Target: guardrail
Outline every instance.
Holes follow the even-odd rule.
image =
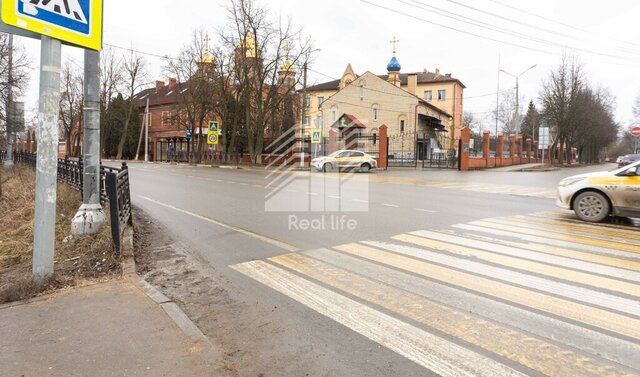
[[[114,247],[119,252],[121,248],[121,241],[123,230],[126,225],[132,225],[132,212],[128,168],[126,161],[118,168],[100,164],[100,199],[103,204],[108,203],[109,205],[112,235]],[[82,193],[83,187],[83,163],[82,159],[70,159],[68,156],[64,158],[58,158],[57,171],[57,177],[59,182],[64,182]],[[36,167],[36,154],[25,152],[14,152],[14,162],[34,167]]]

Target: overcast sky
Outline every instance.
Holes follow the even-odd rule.
[[[560,61],[563,52],[578,57],[584,65],[589,81],[593,86],[607,88],[616,98],[616,120],[627,127],[632,121],[631,109],[633,101],[640,90],[640,31],[640,2],[629,0],[611,0],[607,2],[568,0],[561,1],[485,0],[327,0],[318,1],[270,0],[260,2],[268,7],[274,17],[291,17],[295,26],[303,27],[319,49],[309,69],[310,84],[339,78],[349,62],[358,74],[368,71],[378,74],[386,74],[386,65],[391,57],[390,41],[394,36],[398,38],[397,57],[404,72],[440,69],[440,73],[450,73],[466,85],[464,108],[483,121],[485,128],[494,129],[490,113],[495,108],[499,54],[502,69],[517,75],[536,63],[535,68],[520,77],[520,92],[525,110],[530,99],[536,100],[543,81]],[[128,47],[158,55],[175,55],[182,46],[189,42],[194,29],[202,28],[215,35],[218,28],[228,21],[223,7],[228,1],[175,0],[104,0],[104,44]],[[162,79],[162,59],[147,55],[152,79]],[[34,59],[34,67],[40,63],[38,41],[20,38]],[[26,101],[27,108],[36,108],[38,79],[36,71]],[[73,59],[82,66],[82,54],[79,49],[64,46],[63,57]],[[500,90],[515,88],[515,79],[505,74],[500,74]]]

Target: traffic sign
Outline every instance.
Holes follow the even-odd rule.
[[[314,144],[320,144],[321,142],[321,130],[319,129],[313,129],[311,133],[311,143]]]
[[[636,126],[631,129],[631,134],[636,137],[640,137],[640,126]]]
[[[102,0],[1,0],[1,18],[3,23],[12,27],[47,36],[72,44],[89,49],[102,50],[102,18],[103,4]]]
[[[550,141],[549,138],[549,128],[547,127],[540,127],[539,130],[539,136],[538,145],[539,149],[547,149]]]
[[[187,140],[190,140],[192,137],[192,129],[187,127],[185,136]]]
[[[217,145],[219,140],[218,134],[217,131],[213,132],[210,131],[207,135],[207,144],[212,145]]]
[[[209,133],[212,132],[218,132],[220,128],[220,125],[218,121],[209,121]]]

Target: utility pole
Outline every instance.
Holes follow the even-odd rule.
[[[500,70],[501,72],[500,63],[500,55],[499,53],[498,58],[497,86],[496,99],[495,124],[495,130],[496,146],[494,160],[494,167],[497,167],[497,162],[498,158],[497,154],[498,148],[498,128],[499,106],[500,83]]]
[[[145,113],[145,157],[144,161],[148,163],[148,138],[149,120],[150,122],[149,115],[149,98],[147,96],[147,98]]]
[[[516,140],[518,139],[519,129],[519,120],[518,116],[519,112],[519,83],[518,78],[530,70],[537,66],[537,64],[535,64],[530,67],[518,75],[515,75],[501,69],[498,71],[508,74],[516,79],[516,88],[515,86],[516,93],[514,119],[514,128],[515,132]]]
[[[303,83],[302,108],[301,115],[302,113],[301,132],[301,146],[302,152],[300,158],[300,167],[304,167],[304,156],[305,152],[304,145],[304,126],[306,115],[306,102],[307,72],[307,61],[303,65]]]
[[[8,60],[7,87],[8,93],[7,92],[6,115],[5,123],[6,129],[5,131],[7,147],[7,155],[5,159],[4,166],[8,168],[14,166],[13,155],[13,141],[15,137],[12,138],[14,124],[13,123],[14,119],[13,108],[13,78],[12,74],[13,68],[13,34],[8,34],[8,49],[9,53]]]
[[[73,235],[93,234],[97,233],[106,220],[100,201],[100,105],[99,101],[100,85],[99,79],[100,75],[100,51],[85,49],[84,54],[84,102],[83,111],[84,123],[83,146],[82,150],[83,156],[83,203],[72,220],[71,231]]]
[[[58,129],[60,90],[61,62],[61,41],[42,34],[41,39],[41,59],[40,70],[38,124],[37,138],[38,142],[36,178],[36,191],[34,229],[33,262],[33,278],[36,284],[43,284],[53,275],[55,236],[57,184],[57,158],[59,133]]]

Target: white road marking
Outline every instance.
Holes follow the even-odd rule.
[[[399,205],[385,203],[381,203],[382,207],[383,206],[394,208],[399,208]]]
[[[326,197],[330,198],[335,199],[341,199],[341,198],[340,196],[329,195]]]
[[[141,195],[136,195],[137,197],[156,204],[196,218],[219,226],[245,235],[259,240],[290,252],[299,250],[297,247],[274,239],[254,232],[215,220],[205,216],[201,215],[182,209],[176,207]]]
[[[357,302],[287,271],[262,261],[251,261],[230,267],[301,303],[321,314],[434,372],[443,376],[523,376],[523,374],[487,357],[483,356],[456,344],[445,340],[409,324]]]
[[[566,257],[547,254],[514,247],[507,246],[496,243],[489,242],[436,232],[423,230],[408,233],[418,236],[462,246],[470,247],[495,253],[529,260],[551,264],[597,274],[605,275],[616,278],[629,280],[640,283],[640,273],[628,270],[580,260]]]
[[[560,296],[581,302],[608,308],[633,315],[640,316],[640,301],[619,297],[585,288],[534,276],[510,270],[443,254],[424,249],[376,241],[365,241],[364,244],[403,254],[412,257],[436,263],[460,270],[518,285],[531,289],[535,289],[546,293]]]
[[[420,212],[435,213],[437,212],[433,210],[431,210],[419,208],[415,208],[413,209]]]

